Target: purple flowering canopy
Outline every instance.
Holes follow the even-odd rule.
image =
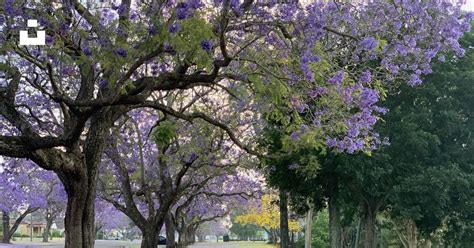
[[[28,159],[45,169],[56,172],[64,185],[69,200],[66,215],[66,247],[91,247],[93,243],[94,204],[101,157],[112,129],[122,117],[133,110],[146,108],[190,122],[200,119],[222,129],[235,144],[247,152],[258,155],[251,138],[233,134],[243,124],[258,123],[252,132],[257,134],[263,124],[262,115],[283,123],[291,134],[287,141],[322,147],[333,147],[342,152],[373,149],[382,143],[372,131],[372,127],[386,110],[376,105],[388,91],[400,83],[419,85],[423,76],[431,72],[430,62],[434,59],[444,60],[443,54],[452,51],[460,57],[464,53],[457,40],[468,30],[471,17],[447,1],[381,0],[364,4],[315,1],[307,5],[297,2],[220,0],[205,2],[199,0],[179,1],[136,0],[96,1],[65,0],[59,1],[31,1],[3,0],[0,9],[0,150],[0,155]],[[27,19],[37,19],[46,36],[46,46],[18,46],[19,31],[26,28]],[[202,90],[212,91],[209,107],[195,106],[191,100],[188,107],[164,104],[169,94],[185,99],[199,98]],[[221,108],[240,118],[224,118]],[[237,113],[248,114],[247,119]],[[215,100],[216,96],[226,101]]]
[[[247,154],[233,145],[232,141],[224,135],[222,130],[213,128],[209,123],[196,121],[192,124],[176,118],[157,116],[155,111],[130,111],[113,130],[113,134],[109,139],[101,165],[98,196],[129,217],[142,233],[143,237],[142,245],[150,241],[166,222],[166,230],[177,231],[182,239],[184,230],[195,229],[203,223],[223,217],[228,214],[230,208],[235,205],[244,205],[249,198],[258,197],[262,186],[261,177],[248,176],[255,172],[244,169],[251,166]]]

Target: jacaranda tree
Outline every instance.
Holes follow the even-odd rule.
[[[413,85],[421,83],[420,76],[431,72],[430,59],[450,49],[463,53],[457,41],[468,28],[468,17],[463,17],[459,9],[444,1],[375,1],[365,5],[347,4],[336,2],[303,5],[296,1],[282,4],[277,1],[228,0],[205,3],[197,0],[179,2],[154,0],[90,1],[69,0],[57,1],[24,1],[2,0],[0,7],[0,131],[0,155],[29,159],[44,169],[54,171],[63,183],[68,196],[65,224],[66,230],[66,247],[94,247],[94,205],[100,161],[111,129],[119,119],[131,110],[149,107],[185,120],[203,119],[223,129],[235,143],[250,153],[256,153],[249,145],[238,140],[229,125],[193,109],[183,113],[155,101],[153,96],[159,93],[199,88],[219,90],[240,100],[243,105],[288,121],[288,128],[293,130],[294,136],[310,136],[313,145],[335,147],[339,150],[351,152],[369,148],[378,142],[371,135],[371,128],[381,110],[375,104],[395,79],[403,79]],[[18,46],[18,30],[26,28],[26,19],[37,19],[47,35],[45,46]],[[308,128],[301,129],[303,122]]]
[[[44,170],[38,167],[32,162],[20,159],[8,159],[3,161],[2,168],[0,172],[0,189],[2,193],[0,200],[0,209],[2,212],[2,224],[3,234],[2,243],[9,243],[15,232],[28,215],[40,210],[45,212],[46,228],[48,232],[55,218],[55,214],[65,210],[65,206],[59,202],[65,202],[65,194],[64,190],[59,183],[55,174],[50,171]],[[12,221],[13,213],[16,217]]]

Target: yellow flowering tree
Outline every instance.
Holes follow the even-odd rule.
[[[280,214],[278,206],[276,203],[277,197],[276,195],[268,194],[263,196],[262,195],[261,206],[258,208],[253,208],[249,210],[247,214],[240,215],[236,217],[236,222],[243,224],[253,224],[258,226],[265,230],[269,236],[270,240],[275,244],[279,235]],[[290,232],[295,232],[300,231],[303,229],[296,220],[289,219],[288,223]]]

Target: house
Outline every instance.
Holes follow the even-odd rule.
[[[23,220],[18,227],[15,233],[15,236],[30,236],[32,232],[33,236],[42,236],[43,233],[46,227],[46,223],[43,214],[39,212],[35,212],[35,213],[29,215],[24,219]],[[12,215],[10,226],[13,226],[18,216]]]

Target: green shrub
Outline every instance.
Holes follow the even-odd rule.
[[[60,237],[64,237],[64,233],[59,230],[53,230],[51,234],[51,237],[56,238]]]

